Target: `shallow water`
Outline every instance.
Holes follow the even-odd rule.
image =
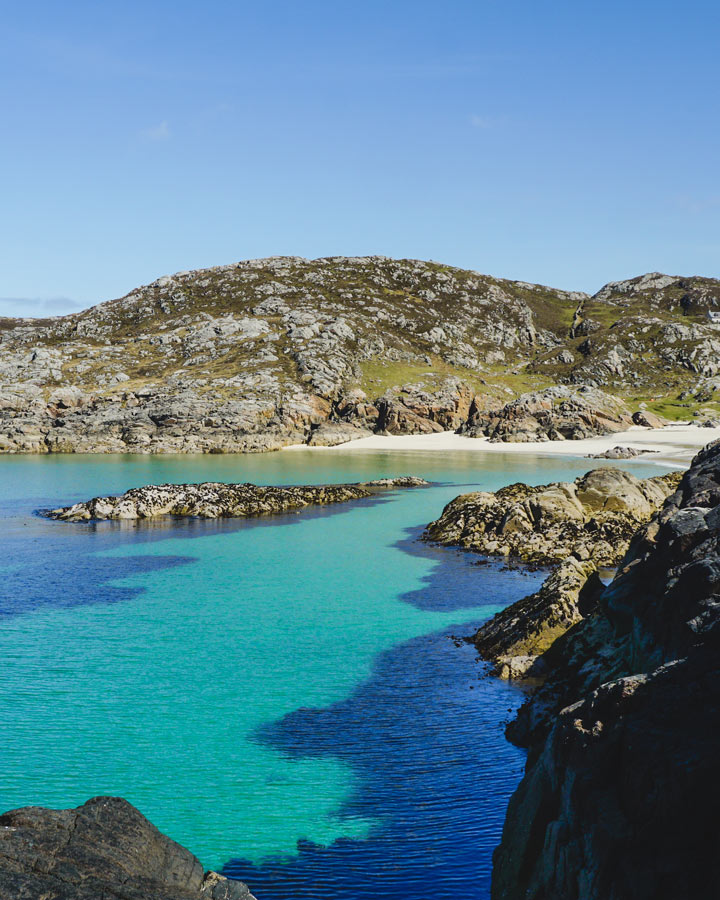
[[[252,456],[154,457],[8,457],[0,459],[0,495],[4,556],[0,563],[0,720],[2,724],[0,807],[77,805],[95,794],[121,794],[209,865],[248,881],[261,900],[381,898],[487,898],[492,849],[498,841],[507,799],[519,779],[524,757],[503,738],[502,726],[523,697],[519,689],[487,677],[471,648],[451,639],[469,633],[495,611],[535,588],[543,575],[479,565],[472,555],[417,543],[422,528],[457,493],[523,480],[537,483],[575,476],[591,467],[587,460],[460,453],[298,452]],[[394,492],[377,499],[247,522],[186,520],[143,525],[108,523],[85,525],[51,522],[32,515],[34,510],[148,483],[213,480],[270,483],[344,482],[405,473],[422,475],[435,483],[429,488]],[[636,475],[656,474],[658,467],[634,464]]]

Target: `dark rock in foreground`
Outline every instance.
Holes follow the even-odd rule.
[[[202,865],[190,852],[164,835],[127,801],[112,797],[96,797],[76,809],[52,810],[39,807],[28,807],[11,811],[0,816],[0,896],[5,900],[253,900],[247,886],[238,881],[231,881],[214,872],[204,872]]]
[[[67,521],[82,521],[116,519],[128,520],[153,518],[161,516],[194,516],[206,518],[245,517],[290,511],[313,505],[324,505],[366,498],[381,489],[427,485],[426,480],[412,476],[402,476],[356,484],[308,486],[260,486],[249,483],[239,484],[214,483],[153,485],[132,489],[120,496],[99,497],[45,513],[46,517]]]
[[[542,658],[548,678],[529,700],[507,731],[513,740],[530,747],[525,776],[510,802],[501,845],[495,853],[492,895],[495,900],[693,900],[716,895],[720,878],[720,779],[716,776],[720,748],[720,441],[703,449],[661,511],[637,533],[615,579],[601,595],[597,610],[556,641]]]

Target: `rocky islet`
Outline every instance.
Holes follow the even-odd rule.
[[[298,510],[309,506],[342,503],[366,498],[388,489],[419,487],[429,484],[424,479],[414,476],[400,476],[355,484],[307,486],[266,486],[247,483],[240,484],[208,482],[199,484],[175,484],[153,485],[130,489],[120,496],[97,497],[71,505],[41,513],[48,518],[71,522],[107,520],[144,520],[167,516],[191,516],[210,519],[248,517]]]

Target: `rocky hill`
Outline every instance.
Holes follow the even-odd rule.
[[[221,451],[274,449],[294,442],[336,443],[372,432],[411,433],[463,428],[470,434],[488,434],[500,440],[557,436],[575,437],[628,423],[627,412],[654,398],[660,413],[685,416],[705,405],[709,414],[720,407],[720,327],[708,321],[707,311],[720,309],[720,281],[652,275],[607,286],[594,296],[497,278],[429,262],[371,257],[308,260],[283,256],[166,276],[125,296],[72,315],[46,319],[0,319],[0,451]],[[556,421],[547,413],[562,402],[567,409]],[[577,404],[584,413],[579,431],[573,424]],[[599,388],[611,390],[630,406],[599,393]],[[561,384],[561,395],[534,393]]]

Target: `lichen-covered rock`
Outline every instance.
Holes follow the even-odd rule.
[[[597,389],[587,388],[572,389],[562,386],[556,386],[542,391],[526,393],[499,409],[482,409],[476,404],[469,417],[468,422],[459,429],[460,433],[476,437],[486,436],[492,441],[521,442],[570,439],[574,440],[626,430],[632,423],[628,410],[621,401]]]
[[[612,566],[619,562],[637,528],[651,516],[677,484],[681,475],[674,473],[641,480],[622,469],[603,467],[591,471],[571,483],[561,482],[534,487],[520,483],[508,486],[494,493],[479,492],[458,496],[446,506],[440,518],[428,525],[424,539],[444,544],[456,545],[485,554],[512,556],[530,562],[553,565],[573,555],[582,560],[590,559],[598,566]]]
[[[618,429],[627,411],[604,391],[634,396],[703,391],[708,403],[718,396],[718,333],[705,314],[720,304],[720,282],[710,279],[652,278],[609,288],[595,297],[489,276],[435,263],[382,257],[306,259],[278,257],[167,275],[120,298],[71,315],[38,320],[0,318],[0,453],[119,452],[155,453],[260,452],[324,438],[318,425],[345,420],[379,433],[404,434],[456,429],[505,441],[576,438]],[[533,386],[557,385],[553,393],[533,392]]]
[[[6,900],[254,900],[243,882],[229,880],[214,872],[204,872],[202,865],[190,852],[164,835],[124,799],[112,797],[95,797],[76,809],[52,810],[39,807],[27,807],[0,814],[0,896]]]
[[[550,574],[537,592],[508,606],[480,628],[472,640],[483,658],[492,661],[494,674],[511,679],[543,676],[543,663],[537,664],[538,657],[550,648],[554,642],[593,610],[603,585],[594,562],[569,557]]]
[[[699,452],[674,494],[635,537],[614,581],[601,594],[597,610],[572,628],[542,656],[546,680],[521,709],[508,734],[529,748],[525,777],[510,802],[501,844],[494,857],[493,900],[626,900],[689,900],[710,895],[720,880],[719,825],[720,782],[716,774],[720,742],[720,441]]]
[[[413,487],[427,484],[426,480],[413,476],[402,476],[357,484],[306,486],[260,486],[249,483],[239,484],[213,483],[152,485],[131,489],[120,496],[97,497],[70,506],[44,512],[47,517],[63,521],[122,520],[148,519],[164,516],[193,516],[205,518],[245,517],[296,510],[309,506],[347,502],[368,497],[375,491],[386,488]]]

